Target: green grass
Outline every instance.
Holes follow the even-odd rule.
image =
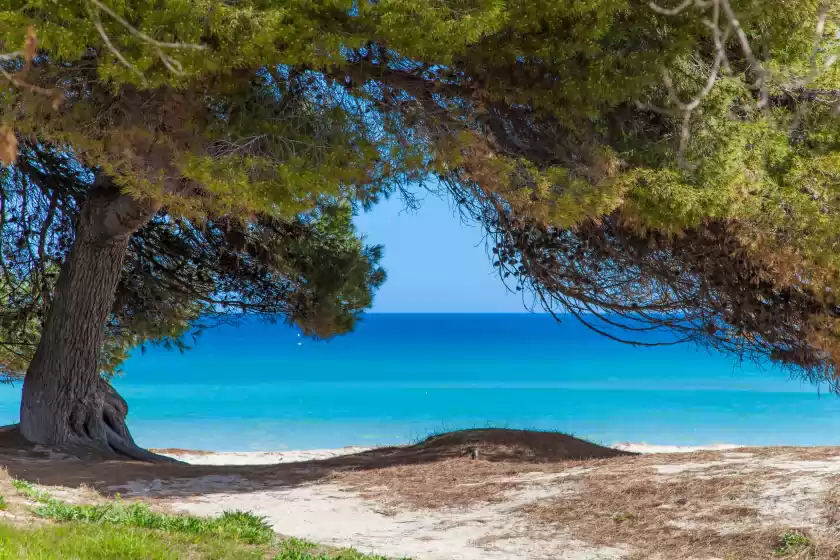
[[[7,508],[7,504],[3,496],[0,496],[0,511],[5,511]]]
[[[174,560],[190,558],[211,558],[215,560],[260,560],[271,557],[262,549],[220,539],[191,537],[183,534],[172,534],[154,530],[125,527],[116,529],[112,526],[97,524],[69,523],[56,525],[49,525],[35,529],[20,529],[0,524],[0,560],[113,560]]]
[[[298,539],[291,538],[282,541],[274,560],[387,560],[386,557],[365,555],[353,549],[346,549],[326,551],[322,549],[313,543]]]
[[[273,546],[253,546],[215,537],[189,535],[134,527],[121,527],[117,530],[112,526],[95,523],[71,522],[32,529],[22,529],[0,524],[0,560],[179,560],[183,559],[244,560],[387,560],[379,556],[368,556],[351,549],[328,551],[321,549],[316,545],[295,539],[284,540]]]
[[[214,518],[158,513],[141,503],[125,503],[118,499],[101,505],[79,505],[66,503],[24,481],[14,480],[13,485],[21,495],[38,504],[31,510],[39,517],[59,522],[36,528],[21,528],[0,524],[0,560],[24,559],[29,560],[99,560],[112,559],[175,560],[179,559],[252,560],[387,560],[380,556],[368,556],[351,549],[328,549],[306,541],[292,538],[277,540],[272,529],[264,519],[247,512],[230,511]]]
[[[49,494],[41,490],[36,489],[31,483],[18,479],[13,479],[11,483],[14,488],[23,496],[31,500],[39,502],[45,502],[53,498]]]
[[[201,536],[214,536],[249,544],[270,544],[274,538],[274,531],[264,518],[243,511],[227,511],[215,518],[166,514],[152,511],[147,504],[139,503],[108,502],[102,505],[82,505],[70,504],[55,499],[45,492],[36,489],[30,484],[16,479],[13,484],[18,491],[41,504],[33,512],[40,517],[62,522],[96,523],[158,530],[167,532]]]
[[[274,532],[264,519],[246,512],[236,511],[228,511],[216,518],[164,514],[152,511],[147,505],[140,503],[125,504],[117,502],[100,505],[75,505],[57,501],[52,501],[33,510],[38,516],[63,522],[72,521],[87,523],[97,523],[160,530],[165,532],[201,536],[215,536],[249,544],[270,544],[274,537]]]
[[[774,550],[774,554],[779,557],[788,556],[799,552],[811,545],[811,541],[807,536],[796,530],[792,530],[783,534],[780,538]]]

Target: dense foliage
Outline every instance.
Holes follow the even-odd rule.
[[[425,183],[451,194],[465,215],[486,225],[500,273],[551,311],[571,311],[594,326],[622,314],[624,327],[676,329],[685,339],[772,356],[830,377],[840,353],[837,317],[840,154],[839,4],[817,0],[688,0],[668,7],[635,0],[396,0],[248,1],[225,3],[203,0],[6,0],[0,13],[7,56],[1,64],[9,84],[1,100],[8,133],[0,152],[18,161],[4,173],[6,217],[2,238],[6,275],[0,282],[8,303],[4,323],[8,370],[23,372],[58,269],[73,238],[73,217],[99,174],[107,174],[126,194],[155,201],[158,214],[133,235],[109,326],[112,360],[141,339],[175,340],[197,317],[223,317],[231,311],[284,312],[316,333],[344,332],[382,279],[377,249],[366,249],[351,231],[349,208],[373,203],[387,193]]]
[[[304,331],[317,336],[329,336],[350,330],[358,314],[370,306],[373,291],[384,281],[384,271],[378,266],[382,248],[363,245],[352,226],[352,207],[347,203],[326,200],[304,214],[282,219],[262,214],[249,222],[227,214],[194,220],[162,210],[132,237],[115,297],[102,359],[103,371],[115,372],[131,348],[147,342],[183,347],[190,336],[209,326],[255,314],[296,322]],[[0,224],[3,233],[0,290],[5,304],[0,315],[3,337],[0,346],[0,369],[7,376],[14,378],[24,374],[39,339],[40,324],[46,315],[60,267],[72,244],[74,219],[90,185],[73,160],[65,154],[28,148],[21,150],[17,165],[9,170],[0,199],[4,210]]]

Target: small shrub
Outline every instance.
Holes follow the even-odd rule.
[[[219,517],[211,520],[217,524],[217,531],[229,538],[240,541],[252,544],[267,544],[271,542],[275,535],[273,529],[267,521],[265,517],[257,516],[250,512],[236,511],[226,511]]]
[[[48,502],[51,498],[49,494],[43,491],[37,489],[30,483],[26,481],[18,479],[12,479],[12,486],[23,496],[37,502]]]
[[[351,548],[329,551],[323,551],[318,545],[304,540],[293,538],[289,538],[280,542],[280,552],[275,556],[273,560],[389,560],[385,557],[376,555],[367,555]],[[400,560],[411,560],[408,558],[403,558]]]
[[[635,517],[634,513],[628,512],[622,513],[616,513],[613,517],[613,521],[619,524],[628,521],[632,521]]]
[[[7,508],[7,504],[3,496],[0,496],[0,511],[5,511]]]
[[[799,552],[808,547],[811,543],[809,538],[798,530],[792,530],[782,534],[774,550],[774,554],[779,557],[791,555]]]
[[[305,540],[292,537],[292,538],[283,539],[279,544],[282,552],[287,554],[296,553],[306,553],[310,552],[318,546],[316,544]]]

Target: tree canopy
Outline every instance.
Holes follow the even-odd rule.
[[[353,230],[351,205],[338,201],[326,201],[307,213],[285,219],[265,216],[246,222],[234,216],[217,215],[197,221],[162,210],[131,238],[112,305],[102,359],[103,372],[114,373],[132,348],[148,342],[184,348],[190,333],[247,315],[282,316],[310,334],[326,337],[350,330],[358,314],[370,306],[373,291],[385,280],[380,266],[381,246],[365,246]],[[62,261],[66,260],[74,235],[73,225],[91,182],[68,154],[28,147],[20,152],[17,165],[10,170],[0,200],[4,209],[0,223],[3,232],[0,265],[1,322],[0,371],[9,378],[23,377],[36,346]]]
[[[23,435],[46,444],[102,438],[120,452],[131,438],[115,419],[126,407],[88,373],[112,369],[129,347],[146,340],[176,344],[191,326],[247,313],[281,314],[319,336],[347,331],[384,278],[378,247],[366,247],[352,229],[351,213],[397,191],[428,187],[449,195],[465,217],[485,226],[500,275],[551,312],[569,311],[600,332],[604,324],[618,323],[629,333],[666,328],[685,339],[746,354],[769,355],[819,378],[832,379],[840,353],[837,318],[840,148],[840,4],[821,0],[686,0],[668,6],[634,0],[397,0],[249,1],[222,3],[205,0],[19,0],[0,3],[3,34],[0,156],[8,164],[2,182],[0,289],[4,299],[0,361],[7,374],[26,374],[22,420]],[[67,375],[87,379],[64,398],[52,394],[48,380],[62,362],[79,355]],[[101,429],[69,398],[106,419]],[[63,328],[86,333],[69,342],[56,334]],[[36,425],[43,416],[60,418],[49,430]]]

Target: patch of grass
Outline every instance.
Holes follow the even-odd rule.
[[[385,557],[376,555],[369,555],[363,554],[354,549],[326,549],[315,544],[301,539],[290,538],[284,540],[279,543],[280,550],[273,560],[390,560]],[[400,560],[410,560],[407,557]]]
[[[72,522],[64,524],[44,526],[36,529],[23,529],[0,524],[0,560],[65,560],[71,558],[89,560],[191,560],[209,558],[216,560],[264,560],[268,558],[275,560],[387,560],[380,556],[368,556],[351,549],[331,551],[321,549],[315,544],[296,539],[287,539],[280,542],[279,547],[251,546],[212,536],[197,537],[193,535],[175,534],[164,531],[122,526],[118,531],[109,525]]]
[[[390,560],[382,556],[373,556],[363,554],[353,549],[343,549],[334,551],[292,550],[282,550],[273,560]]]
[[[788,556],[800,552],[811,545],[810,539],[805,535],[799,531],[795,530],[791,530],[782,534],[774,550],[774,554],[779,557]]]
[[[51,497],[47,492],[37,489],[29,482],[19,479],[13,479],[11,482],[12,486],[23,496],[34,501],[41,502],[50,501]]]
[[[8,507],[6,502],[3,496],[0,496],[0,511],[5,511],[7,508]]]
[[[69,523],[58,525],[48,525],[35,529],[23,529],[0,524],[0,560],[17,560],[21,559],[56,560],[76,559],[93,560],[170,560],[204,558],[212,558],[216,560],[263,560],[266,556],[266,550],[211,537],[197,539],[191,536],[170,534],[159,531],[126,527],[116,530],[110,525]]]
[[[263,517],[240,511],[228,511],[214,518],[167,514],[154,511],[144,503],[124,503],[119,499],[98,505],[65,503],[25,481],[15,479],[12,483],[21,495],[40,504],[32,509],[35,515],[61,523],[33,529],[24,529],[0,524],[0,560],[24,559],[55,560],[70,558],[101,560],[117,558],[131,560],[168,560],[206,558],[217,560],[352,560],[388,560],[381,556],[369,556],[352,549],[328,549],[302,539],[290,538],[277,541],[273,530]],[[0,496],[0,510],[5,505]]]
[[[319,547],[315,544],[305,540],[294,538],[288,538],[283,540],[279,543],[280,551],[277,556],[278,559],[287,560],[304,560],[311,557],[311,553]]]
[[[76,505],[52,500],[34,510],[38,516],[64,522],[71,521],[87,523],[95,523],[161,530],[166,532],[205,536],[211,535],[249,544],[270,544],[274,537],[274,532],[264,518],[243,511],[228,511],[215,518],[208,518],[185,515],[170,515],[152,511],[146,504],[140,503],[125,504],[118,502],[101,505]]]
[[[271,544],[275,535],[273,530],[266,520],[249,512],[235,511],[227,511],[215,518],[200,517],[188,515],[173,515],[152,511],[146,503],[125,503],[117,501],[99,505],[79,505],[66,503],[56,499],[25,481],[16,480],[12,483],[21,494],[40,503],[33,511],[38,516],[56,521],[106,524],[157,530],[168,532],[201,536],[214,536],[249,544]]]

